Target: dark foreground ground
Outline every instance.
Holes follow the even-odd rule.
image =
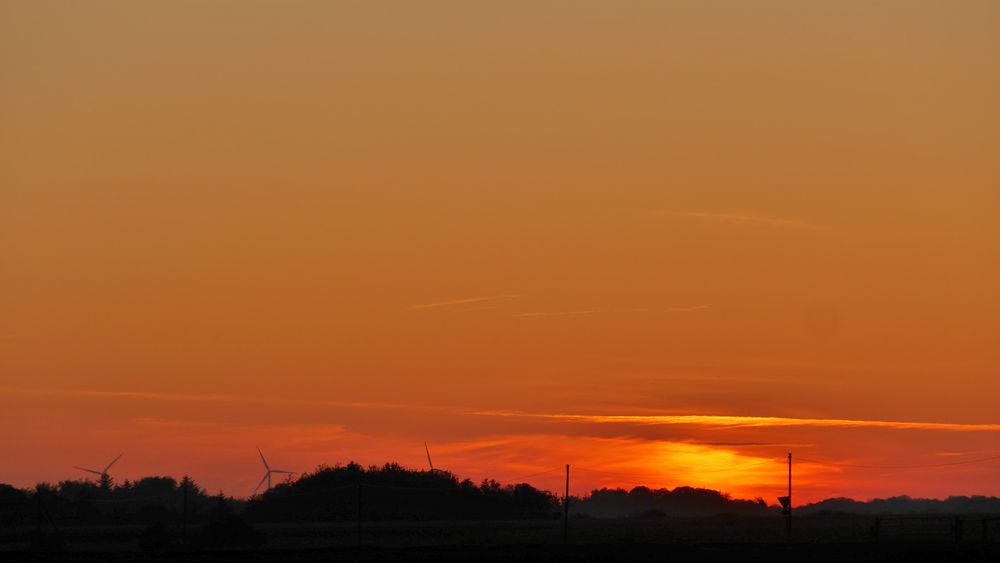
[[[295,562],[344,561],[476,561],[498,562],[519,561],[574,561],[597,562],[635,561],[646,562],[768,562],[801,561],[813,563],[828,562],[1000,562],[1000,550],[969,546],[957,549],[948,545],[902,544],[877,546],[861,544],[811,544],[779,545],[734,543],[730,544],[668,545],[658,544],[601,544],[558,546],[517,545],[390,548],[329,548],[280,550],[272,549],[199,552],[172,552],[157,554],[130,552],[104,552],[94,551],[53,554],[27,553],[4,553],[4,561],[14,562],[39,561],[130,562],[134,561],[165,562]]]
[[[31,545],[33,529],[0,529],[0,561],[110,561],[204,562],[431,561],[583,561],[754,562],[800,561],[810,563],[837,562],[1000,562],[1000,531],[990,522],[984,538],[981,518],[964,518],[957,541],[953,519],[883,520],[879,526],[881,538],[874,538],[875,519],[871,517],[817,516],[796,519],[792,542],[786,539],[784,524],[780,519],[761,518],[651,519],[571,519],[568,545],[562,545],[562,521],[438,522],[396,522],[362,523],[359,548],[357,523],[264,524],[256,526],[267,542],[259,547],[194,548],[197,530],[190,530],[188,544],[181,542],[179,528],[169,528],[165,542],[154,548],[141,542],[148,530],[140,526],[59,527],[56,531],[60,540],[53,545]]]

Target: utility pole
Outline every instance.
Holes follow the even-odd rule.
[[[362,544],[362,484],[359,479],[357,486],[357,528],[356,526],[357,546],[360,548]]]
[[[791,526],[792,498],[792,454],[788,452],[788,487],[787,496],[777,497],[782,509],[782,515],[784,515],[786,522],[786,532],[789,541],[792,533]]]
[[[563,541],[564,545],[568,545],[568,526],[569,504],[569,489],[570,465],[566,464],[565,492],[564,495],[564,520]]]
[[[42,526],[43,510],[42,492],[41,488],[36,485],[35,493],[37,506],[36,533],[40,535]]]
[[[188,480],[186,475],[182,482],[183,493],[182,500],[183,511],[182,530],[182,542],[186,544],[187,540],[188,516]]]
[[[788,539],[791,540],[792,534],[792,524],[791,520],[792,512],[792,453],[788,452],[788,503],[786,513],[786,524]]]

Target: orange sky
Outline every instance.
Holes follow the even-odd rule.
[[[575,493],[600,485],[708,486],[772,501],[783,486],[783,455],[802,456],[797,497],[1000,494],[999,461],[915,469],[830,466],[934,465],[999,456],[1000,324],[996,154],[1000,154],[1000,5],[989,2],[584,2],[2,2],[0,13],[0,481],[20,485],[79,476],[72,465],[97,466],[124,451],[116,477],[188,472],[211,489],[244,496],[259,479],[258,443],[275,465],[298,472],[349,459],[424,465],[423,441],[429,441],[437,465],[476,479],[519,477],[556,490],[562,464],[573,464]]]

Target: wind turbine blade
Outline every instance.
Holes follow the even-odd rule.
[[[283,470],[273,469],[275,470],[270,470],[271,473],[290,474],[294,474],[294,472]]]
[[[424,444],[425,446],[425,450],[427,457],[431,473],[432,472],[434,471],[434,469],[431,457],[427,443],[426,444],[426,440]]]
[[[263,463],[263,464],[269,472],[270,468],[259,447],[258,445],[257,449]]]
[[[112,461],[107,466],[103,471],[103,473],[107,473],[110,468],[122,457],[123,453],[121,453]]]
[[[266,473],[264,476],[255,488],[253,493],[254,497],[257,493],[259,489],[269,477],[270,473]]]
[[[77,466],[74,466],[74,468],[87,472],[94,473],[92,474],[102,475],[102,472],[95,470],[81,467]]]

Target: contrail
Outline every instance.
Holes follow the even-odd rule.
[[[826,227],[796,219],[784,219],[736,213],[681,212],[675,214],[693,218],[718,222],[740,224],[753,224],[772,227],[801,229],[806,230],[826,230]]]
[[[425,309],[450,306],[455,305],[475,303],[497,300],[517,298],[523,296],[520,294],[507,294],[494,296],[466,298],[412,305],[407,309]]]
[[[618,309],[604,310],[600,309],[588,310],[564,311],[554,312],[535,312],[519,313],[511,315],[513,317],[533,317],[556,316],[581,315],[586,315],[608,313],[621,313],[638,312],[651,311],[647,308],[638,308],[634,309]]]
[[[484,411],[475,413],[486,416],[500,416],[519,417],[571,422],[596,423],[619,423],[645,425],[689,425],[712,426],[735,428],[776,427],[879,428],[918,430],[934,430],[967,432],[972,431],[1000,431],[1000,424],[983,424],[866,420],[814,418],[800,418],[756,416],[698,415],[591,415],[526,413],[514,411]]]
[[[665,311],[670,312],[690,312],[702,310],[709,310],[713,307],[706,305],[696,305],[698,306],[682,307],[677,307],[669,308]]]

